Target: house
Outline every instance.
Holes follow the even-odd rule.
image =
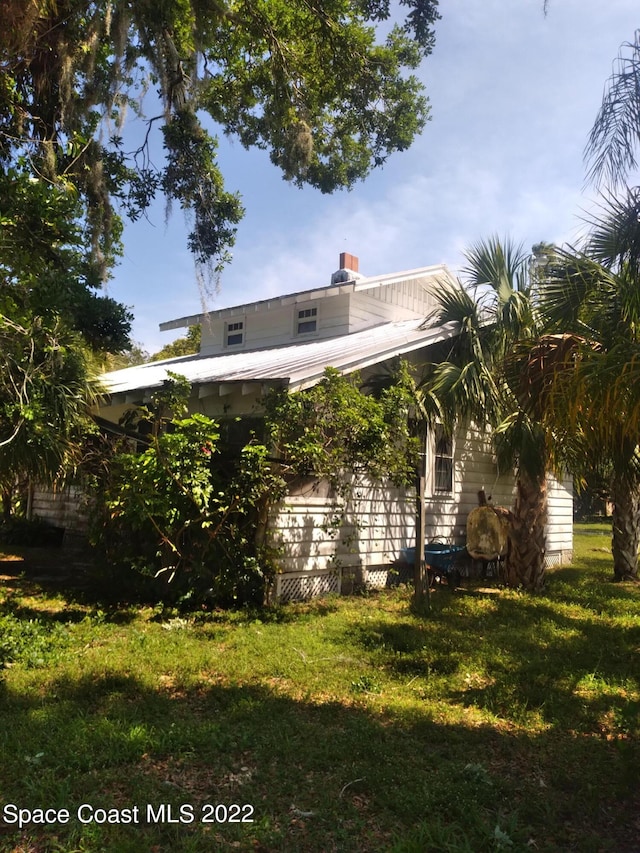
[[[371,277],[361,275],[356,257],[343,252],[338,269],[324,286],[182,318],[161,325],[164,330],[200,324],[203,330],[200,354],[145,364],[106,374],[103,378],[110,394],[99,416],[116,423],[131,406],[146,403],[170,371],[184,375],[192,385],[190,408],[219,420],[249,424],[260,415],[260,402],[267,388],[306,389],[318,382],[329,365],[346,374],[359,370],[364,380],[401,356],[417,364],[432,359],[438,347],[455,333],[455,328],[425,328],[424,320],[435,306],[433,294],[443,282],[453,280],[447,268],[440,265]],[[403,549],[415,542],[415,492],[360,482],[337,530],[326,523],[335,501],[326,485],[310,479],[296,488],[270,517],[271,534],[281,550],[277,594],[284,599],[349,588],[354,581],[382,587]],[[512,505],[514,472],[498,472],[487,436],[478,430],[466,430],[449,439],[438,427],[426,436],[426,537],[464,542],[467,515],[477,504],[477,492],[484,488],[496,504]],[[553,565],[572,559],[572,484],[553,480],[549,483],[549,517],[547,533],[547,562]]]

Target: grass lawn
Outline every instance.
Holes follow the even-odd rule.
[[[546,593],[534,597],[505,591],[435,591],[432,612],[421,618],[410,612],[408,590],[298,604],[257,615],[216,613],[182,617],[149,609],[100,608],[36,580],[16,575],[17,560],[1,563],[0,660],[6,661],[0,684],[0,817],[0,851],[269,851],[390,851],[396,853],[435,851],[608,851],[626,853],[640,850],[640,586],[612,584],[609,540],[605,526],[578,529],[574,565],[551,572]]]

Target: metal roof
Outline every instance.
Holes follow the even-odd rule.
[[[349,373],[425,347],[451,336],[454,332],[453,323],[446,327],[423,329],[424,319],[412,319],[407,321],[387,323],[361,331],[330,338],[246,351],[211,355],[193,355],[153,362],[103,374],[101,381],[112,395],[160,387],[170,371],[183,375],[193,384],[210,383],[227,383],[272,382],[285,385],[293,390],[312,386],[320,380],[326,367],[331,366],[343,373]]]

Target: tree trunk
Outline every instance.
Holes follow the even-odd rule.
[[[528,591],[537,591],[543,587],[545,580],[545,527],[547,519],[547,493],[546,478],[532,477],[521,471],[516,482],[517,495],[509,532],[509,544],[505,569],[505,579],[507,587],[522,588]]]
[[[5,523],[9,522],[11,518],[13,493],[13,487],[3,486],[2,489],[2,518]]]
[[[612,486],[613,512],[612,539],[612,551],[614,566],[614,581],[638,580],[638,553],[640,542],[640,483],[635,476],[614,475]]]
[[[427,606],[430,607],[430,595],[428,574],[424,558],[426,521],[425,514],[425,476],[421,473],[417,479],[416,533],[415,542],[414,575],[414,583],[413,606],[420,609],[426,600]]]
[[[416,525],[414,571],[414,585],[413,604],[416,609],[420,610],[426,601],[427,606],[430,610],[430,596],[428,572],[425,563],[424,555],[426,522],[425,511],[426,465],[426,452],[427,426],[425,421],[419,421],[417,425],[417,434],[420,444],[421,450],[416,473]]]

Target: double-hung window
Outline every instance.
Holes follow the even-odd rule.
[[[437,424],[434,433],[434,494],[453,494],[453,476],[454,472],[453,455],[453,439],[451,435],[446,432],[441,424]]]

